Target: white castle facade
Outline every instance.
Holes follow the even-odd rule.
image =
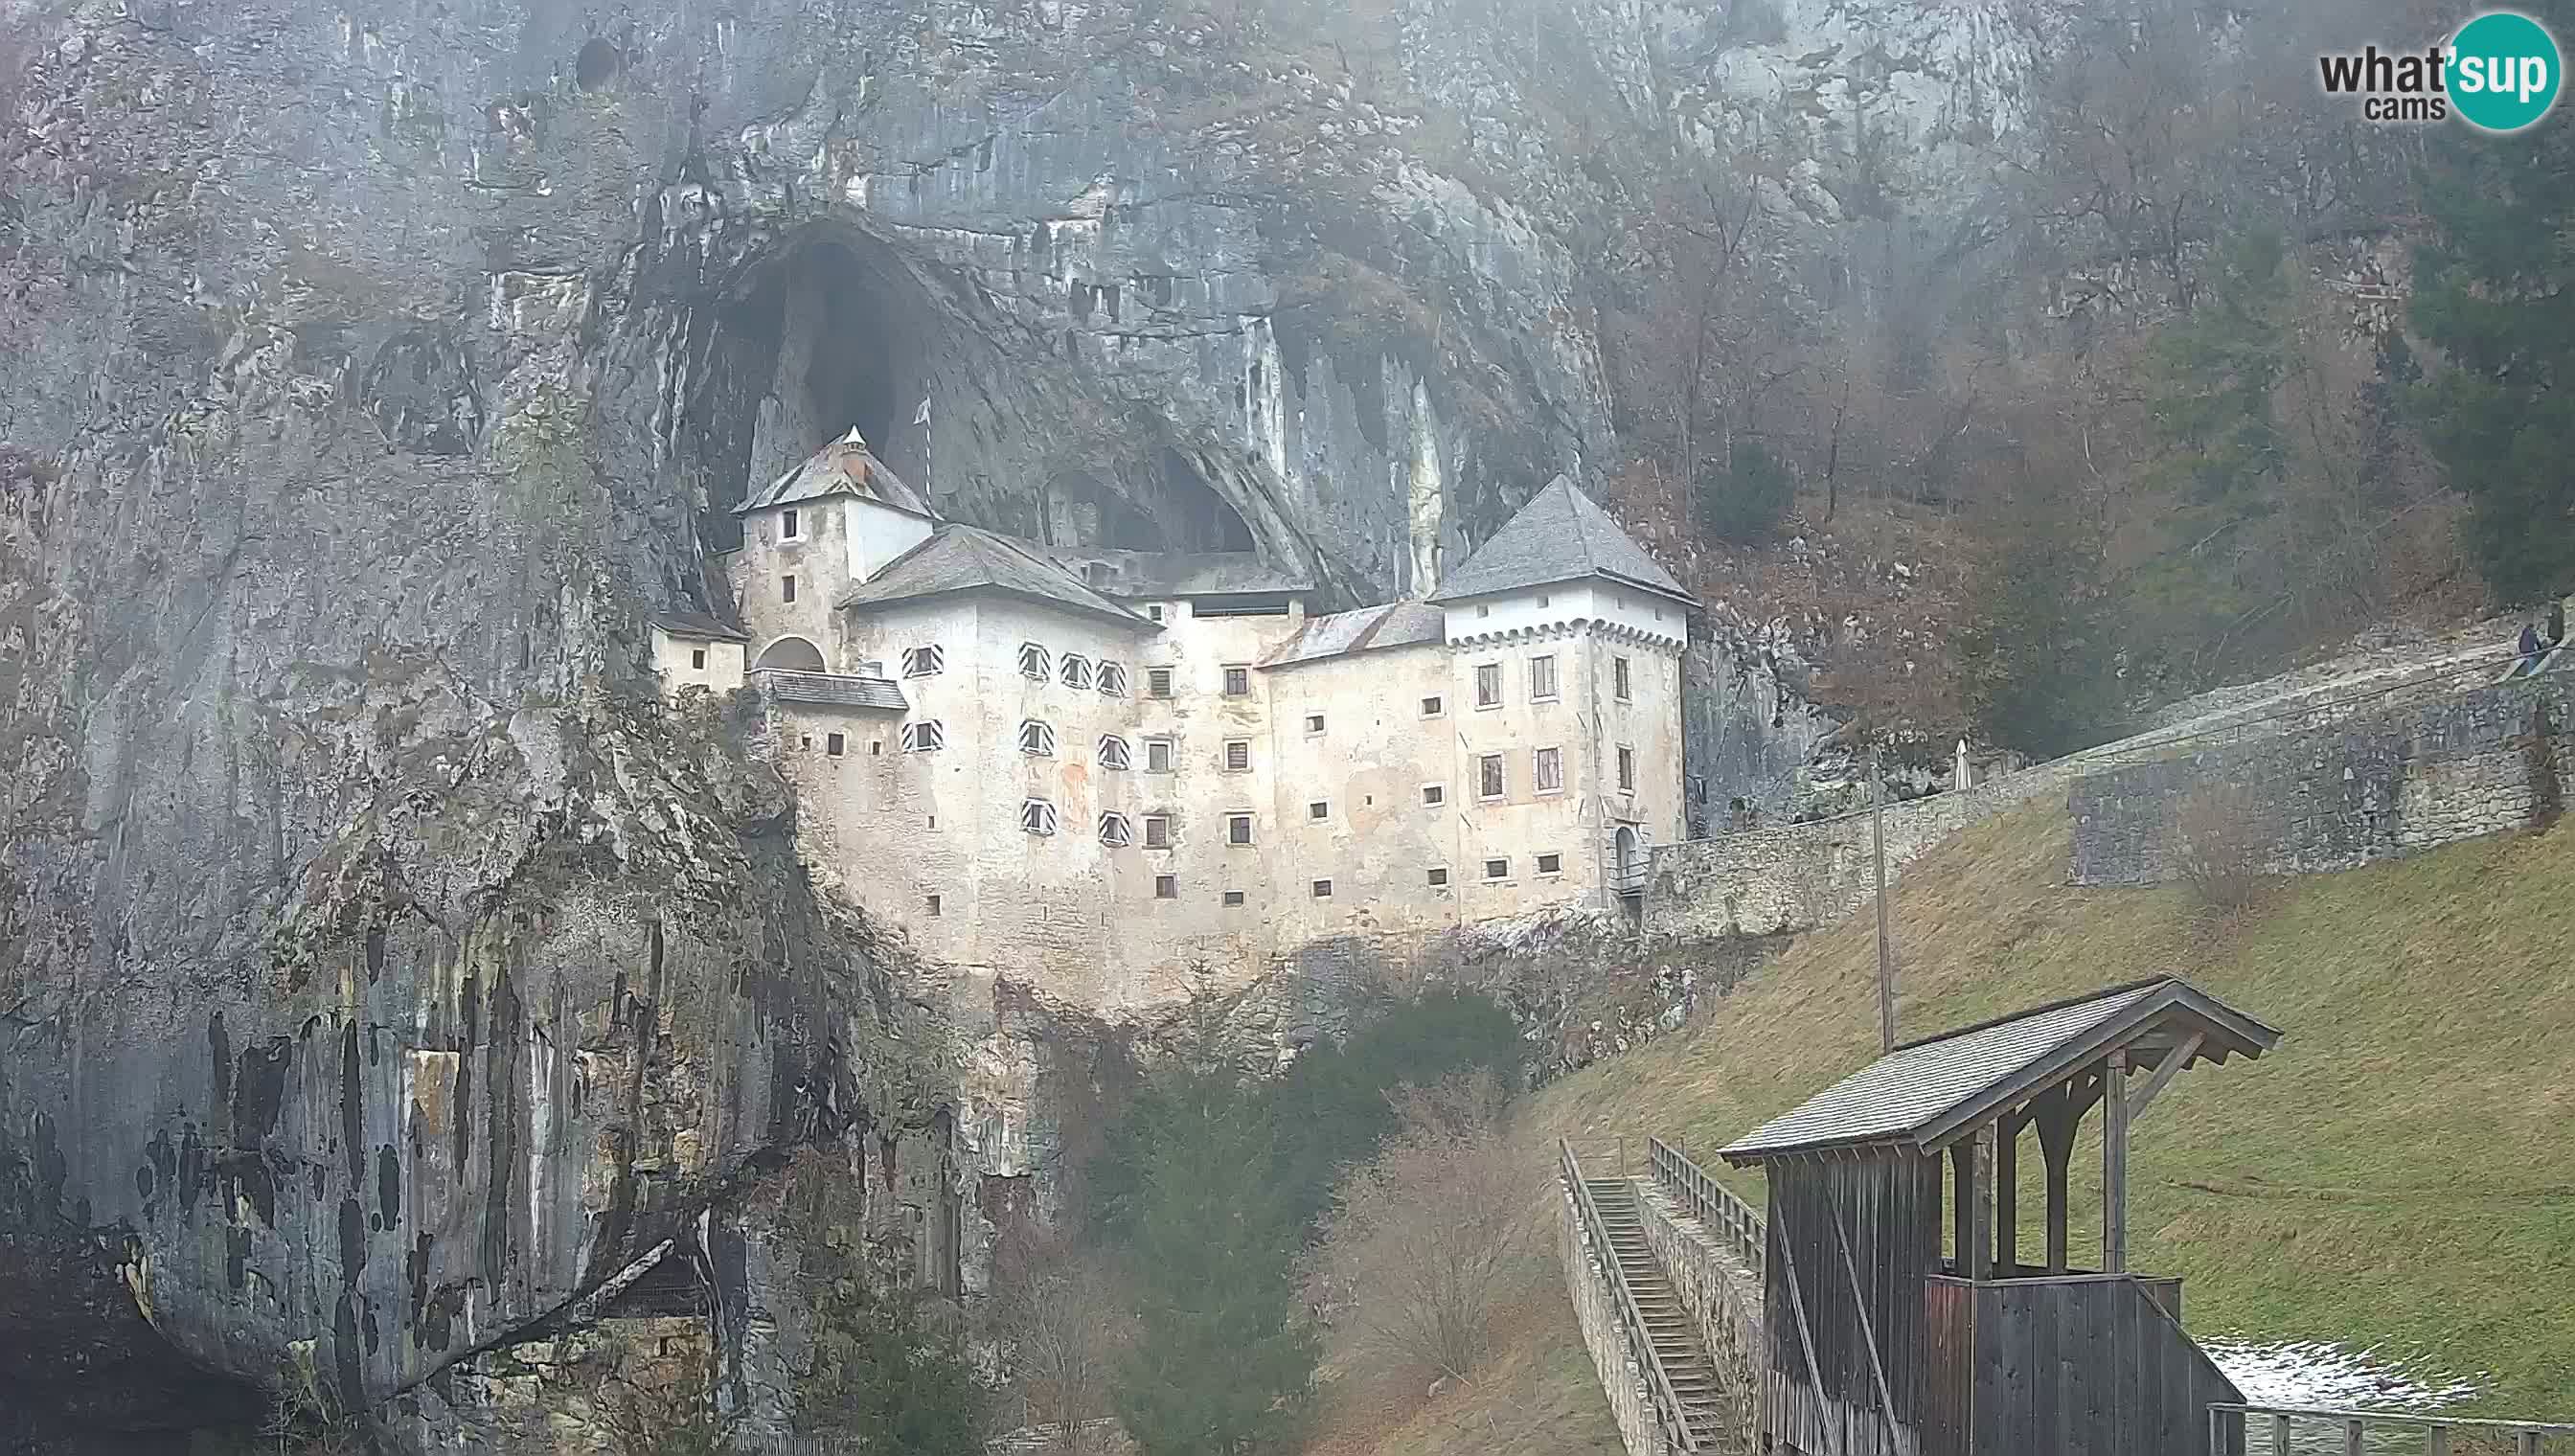
[[[724,558],[738,618],[673,612],[655,620],[655,657],[667,690],[757,688],[800,802],[801,850],[819,878],[896,923],[969,991],[1004,976],[1106,1015],[1135,1011],[1184,996],[1197,967],[1237,984],[1295,946],[1327,936],[1413,933],[1565,903],[1609,907],[1641,888],[1647,845],[1680,836],[1682,788],[1679,657],[1693,600],[1590,500],[1559,477],[1423,600],[1309,616],[1313,583],[1249,554],[1161,554],[1048,548],[940,519],[852,433],[743,504],[744,545]]]

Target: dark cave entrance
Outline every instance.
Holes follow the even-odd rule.
[[[1242,552],[1256,549],[1253,530],[1212,481],[1203,459],[1155,440],[1166,432],[1144,423],[1142,437],[1106,449],[1088,432],[1067,427],[1062,364],[1010,350],[934,300],[932,288],[893,246],[854,230],[836,228],[811,232],[762,265],[746,296],[728,312],[710,368],[717,372],[716,456],[742,462],[714,485],[706,538],[721,551],[740,542],[730,507],[855,427],[893,471],[959,519],[1057,546],[1155,552]],[[960,439],[961,420],[942,419],[941,383],[969,379],[1001,418],[990,420],[979,400],[971,439]],[[1101,398],[1096,403],[1133,419],[1131,404]],[[972,469],[940,452],[972,451]]]

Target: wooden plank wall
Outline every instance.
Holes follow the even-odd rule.
[[[2207,1456],[2208,1404],[2240,1401],[2243,1397],[2142,1285],[2127,1278],[2021,1280],[1979,1285],[1933,1280],[1937,1301],[1972,1300],[1972,1371],[1953,1371],[1952,1385],[1969,1389],[1972,1443],[1963,1450],[1953,1444],[1935,1448],[1945,1456],[2002,1456],[2041,1451],[2087,1456]]]
[[[1925,1337],[1925,1279],[1939,1267],[1941,1197],[1939,1160],[1911,1153],[1851,1161],[1789,1161],[1770,1165],[1764,1319],[1768,1356],[1763,1395],[1764,1425],[1774,1442],[1820,1456],[1919,1456]]]

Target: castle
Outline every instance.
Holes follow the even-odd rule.
[[[1198,965],[1239,973],[1323,936],[1409,933],[1562,905],[1614,907],[1641,890],[1648,844],[1679,838],[1682,815],[1680,665],[1693,598],[1583,494],[1559,476],[1422,600],[1309,616],[1312,580],[1248,553],[1176,554],[1050,548],[942,519],[853,432],[742,503],[743,546],[724,557],[740,627],[690,611],[656,618],[653,650],[666,690],[756,688],[801,802],[800,847],[820,878],[909,930],[924,953],[971,984],[1006,975],[1110,1015],[1180,998]]]

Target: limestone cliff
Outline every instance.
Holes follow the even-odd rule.
[[[962,1184],[949,1149],[957,1056],[914,1008],[898,943],[816,895],[789,848],[795,811],[717,708],[668,714],[644,679],[645,614],[706,606],[746,485],[854,424],[943,511],[1053,541],[1151,549],[1256,546],[1314,568],[1345,600],[1406,593],[1552,472],[1609,460],[1615,426],[1599,343],[1599,269],[1659,157],[1729,112],[1785,105],[1804,127],[1800,177],[1824,219],[1847,153],[1806,35],[1849,7],[1386,6],[1391,56],[1247,42],[1243,10],[1156,0],[0,0],[0,1432],[160,1430],[249,1418],[283,1400],[366,1414],[402,1443],[490,1444],[505,1413],[492,1358],[689,1262],[687,1299],[717,1310],[729,1400],[771,1404],[795,1358],[791,1240],[752,1238],[789,1168],[887,1190],[859,1216],[884,1235]],[[1719,804],[1792,760],[1817,730],[1779,698],[1783,669],[1757,650],[1707,659],[1716,708],[1692,721]],[[1926,90],[1919,56],[1853,106],[1937,142],[1974,98]],[[2008,57],[1999,13],[1904,21],[1940,46]]]

